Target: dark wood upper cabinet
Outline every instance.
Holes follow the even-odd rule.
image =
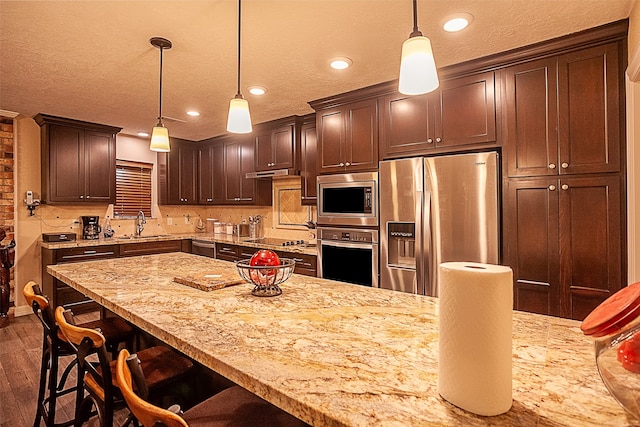
[[[300,130],[301,150],[300,148],[301,158],[300,164],[301,186],[301,205],[316,205],[317,201],[317,140],[315,115],[310,115],[304,117]]]
[[[218,205],[224,203],[225,182],[224,177],[224,146],[222,142],[218,141],[203,141],[198,144],[198,204],[209,204]]]
[[[438,90],[428,95],[410,96],[394,93],[381,97],[381,109],[380,113],[381,125],[381,159],[400,156],[426,154],[433,150],[444,151],[454,150],[461,146],[473,146],[496,142],[496,117],[495,72],[485,72],[468,76],[443,80]]]
[[[198,152],[196,143],[189,141],[175,138],[171,138],[171,151],[168,153],[158,153],[158,161],[159,171],[158,176],[159,184],[159,203],[167,205],[186,204],[198,204],[197,196],[198,168]]]
[[[107,204],[115,202],[115,186],[116,144],[115,137],[121,128],[39,114],[33,118],[41,127],[41,155],[42,191],[41,198],[44,203],[54,204],[85,203],[103,203]]]
[[[292,116],[256,126],[254,130],[255,150],[255,171],[268,171],[280,169],[288,169],[290,174],[297,173],[298,169],[297,160],[299,156],[300,144],[299,140],[296,136],[295,130],[298,118],[297,116]]]
[[[223,138],[224,162],[224,204],[231,205],[245,204],[252,205],[271,205],[272,201],[271,188],[271,179],[260,179],[246,178],[246,173],[254,171],[254,138],[250,136],[244,136]]]
[[[527,176],[613,172],[620,172],[621,150],[624,132],[620,101],[621,80],[619,43],[610,43],[540,60],[528,62],[507,68],[505,72],[505,103],[507,162],[509,176]]]
[[[318,154],[318,172],[323,173],[340,173],[365,170],[377,170],[378,160],[378,128],[377,99],[369,99],[328,108],[318,108],[316,115]]]

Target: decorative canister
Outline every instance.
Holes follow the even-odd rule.
[[[225,233],[226,229],[225,224],[220,222],[215,222],[214,225],[214,233],[217,234],[221,234]]]
[[[582,323],[581,328],[584,334],[594,337],[596,362],[599,373],[605,385],[613,397],[631,414],[640,420],[640,282],[628,286],[617,292],[604,301],[586,317]]]

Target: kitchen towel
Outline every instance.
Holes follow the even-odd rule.
[[[513,295],[512,272],[509,267],[468,262],[448,262],[440,265],[439,311],[439,347],[438,392],[447,401],[467,411],[484,416],[494,416],[508,411],[512,404],[512,313]]]

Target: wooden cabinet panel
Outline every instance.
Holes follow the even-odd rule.
[[[318,134],[319,142],[318,151],[319,171],[324,173],[337,172],[344,172],[345,142],[344,117],[344,113],[342,109],[333,109],[325,111],[318,112]]]
[[[361,102],[350,104],[346,109],[348,120],[346,124],[346,148],[345,146],[346,157],[344,158],[346,171],[378,169],[378,139],[377,100],[367,100]]]
[[[263,124],[256,127],[255,145],[254,149],[255,153],[255,171],[266,171],[282,169],[289,169],[291,173],[297,172],[299,167],[296,162],[299,149],[299,142],[295,136],[295,128],[298,124],[298,120],[297,116],[293,116]]]
[[[505,262],[513,269],[514,283],[514,309],[556,316],[560,314],[559,244],[559,227],[557,178],[544,179],[509,180],[506,193],[505,228],[504,234],[505,244]]]
[[[413,96],[398,94],[384,96],[381,101],[380,121],[381,119],[380,138],[382,158],[395,155],[421,154],[433,148],[434,123],[433,104],[429,102],[429,95]]]
[[[315,118],[310,121],[301,125],[301,172],[301,205],[316,205],[317,201],[317,140]]]
[[[243,138],[230,138],[224,141],[224,170],[225,188],[224,204],[234,205],[269,205],[272,203],[271,185],[271,180],[267,179],[258,179],[246,178],[246,174],[254,171],[254,143],[253,138],[249,137]]]
[[[561,223],[560,234],[561,286],[563,291],[562,300],[566,302],[563,306],[563,316],[581,320],[603,301],[624,285],[622,273],[622,234],[621,189],[620,178],[616,176],[595,176],[591,177],[564,177],[560,179],[560,213]]]
[[[621,137],[624,133],[621,123],[620,108],[621,74],[619,68],[618,43],[613,43],[563,55],[558,58],[559,121],[560,133],[559,172],[571,174],[584,173],[615,172],[620,170],[620,157]]]
[[[621,78],[619,50],[619,43],[611,43],[548,58],[529,62],[510,67],[505,70],[505,101],[507,166],[509,176],[528,176],[620,172],[624,132],[624,121],[621,115]]]
[[[376,98],[343,105],[339,107],[319,111],[317,115],[318,159],[318,172],[323,173],[339,173],[364,170],[377,170],[378,156],[378,136],[377,103]]]
[[[505,114],[507,121],[507,133],[508,137],[507,152],[508,174],[512,176],[555,175],[557,166],[558,139],[557,128],[558,124],[557,105],[556,58],[549,58],[522,64],[508,68],[505,72],[506,97],[505,104]]]
[[[213,142],[209,143],[205,143],[198,148],[198,204],[224,204],[224,174],[224,147],[222,143],[218,142]]]
[[[439,148],[486,143],[496,141],[496,115],[495,92],[495,76],[493,71],[466,77],[443,81],[438,92],[439,96],[435,111],[436,115],[435,138],[436,146]]]
[[[115,203],[115,186],[116,150],[115,137],[120,128],[39,114],[33,118],[41,127],[41,157],[42,201],[49,204],[64,203]]]
[[[85,131],[84,139],[85,149],[85,163],[86,168],[85,179],[85,192],[87,201],[109,203],[115,201],[116,182],[115,171],[116,156],[115,149],[116,148],[111,135],[107,134]]]
[[[275,251],[278,255],[283,258],[287,258],[291,259],[295,261],[295,266],[294,273],[313,277],[317,277],[317,257],[312,255],[298,253],[294,252],[280,251]]]
[[[171,240],[167,241],[156,241],[136,243],[122,244],[120,246],[120,256],[125,257],[129,256],[146,255],[171,252],[181,252],[182,248],[182,242],[179,240]]]
[[[81,202],[84,195],[84,131],[78,128],[72,128],[52,125],[50,129],[49,151],[50,169],[49,182],[47,196],[49,200],[54,200],[58,202],[71,202],[76,203]]]
[[[624,251],[623,216],[621,205],[620,178],[615,175],[594,176],[583,175],[568,177],[549,177],[508,180],[506,194],[505,217],[505,238],[506,262],[514,271],[514,305],[516,309],[571,318],[581,320],[605,299],[625,284],[622,255]]]
[[[410,155],[428,154],[431,150],[448,151],[463,146],[478,146],[483,144],[496,142],[495,72],[486,72],[442,81],[439,89],[434,93],[412,97],[396,93],[387,95],[381,98],[381,159]]]
[[[168,153],[158,153],[158,161],[159,171],[158,175],[159,189],[159,203],[172,205],[179,204],[197,204],[198,160],[198,151],[195,143],[190,141],[171,138],[171,151]]]

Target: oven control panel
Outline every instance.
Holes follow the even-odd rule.
[[[325,228],[318,228],[318,240],[337,241],[341,241],[365,243],[378,243],[378,230],[352,229]]]

